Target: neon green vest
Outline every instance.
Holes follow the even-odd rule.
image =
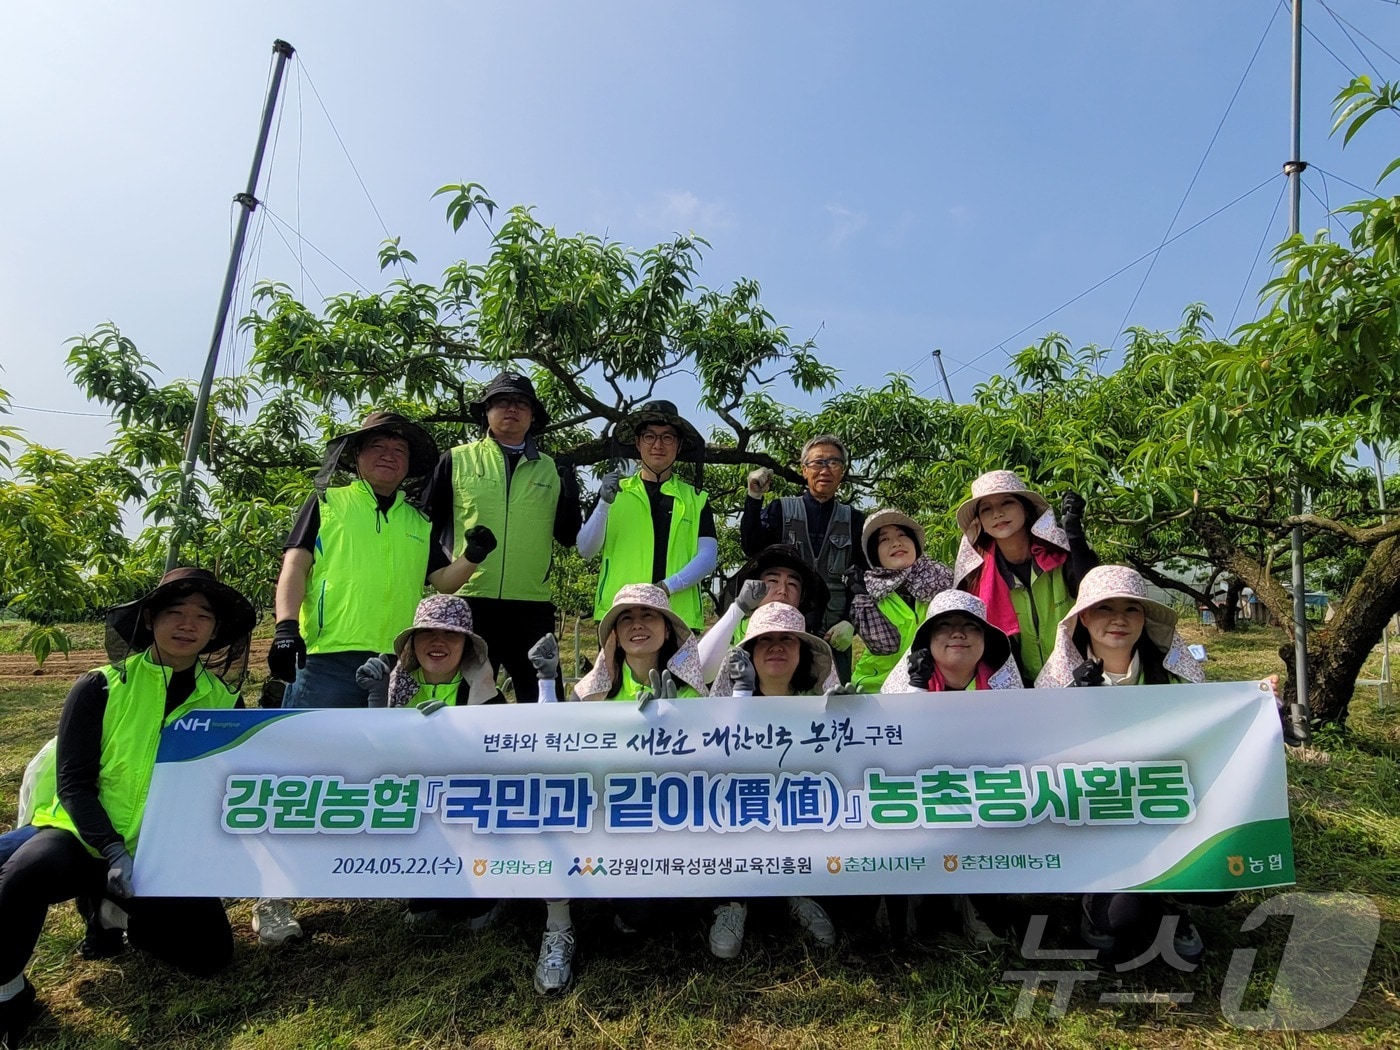
[[[1018,581],[1010,589],[1010,597],[1021,629],[1020,633],[1011,638],[1012,644],[1018,653],[1028,681],[1034,680],[1055,648],[1058,624],[1074,605],[1074,600],[1067,590],[1062,567],[1057,567],[1046,574],[1035,569],[1029,593]]]
[[[851,681],[861,693],[878,693],[888,675],[903,657],[912,642],[916,629],[926,616],[927,602],[916,601],[915,608],[911,609],[905,600],[896,593],[890,593],[880,600],[876,607],[899,632],[900,644],[896,652],[883,655],[865,651],[852,667]]]
[[[459,671],[449,683],[434,685],[424,683],[421,668],[412,671],[412,676],[419,686],[418,690],[405,706],[413,707],[421,702],[431,700],[438,700],[449,706],[456,706],[462,679]]]
[[[622,479],[619,492],[609,511],[595,603],[595,619],[601,620],[607,613],[618,590],[628,584],[652,582],[654,541],[650,502],[640,473]],[[668,576],[678,571],[697,556],[701,512],[709,497],[673,474],[661,486],[661,492],[673,498],[665,571]],[[700,629],[704,625],[699,586],[695,585],[670,596],[670,606],[691,628]]]
[[[376,498],[368,483],[358,480],[350,485],[328,489],[320,506],[320,526],[315,545],[314,560],[298,619],[309,654],[362,650],[378,653],[392,651],[396,634],[412,623],[417,604],[422,597],[430,547],[430,526],[427,518],[399,493],[386,518],[378,512]]]
[[[474,443],[454,447],[451,454],[454,510],[454,557],[460,557],[465,546],[465,532],[479,523],[491,529],[499,544],[458,592],[467,597],[503,598],[516,600],[551,601],[548,577],[552,563],[554,522],[561,487],[553,459],[541,453],[534,459],[521,455],[511,478],[507,501],[506,458],[501,446],[488,436]]]
[[[649,683],[644,684],[637,681],[630,670],[630,666],[624,660],[620,669],[621,677],[621,683],[617,695],[605,699],[612,700],[635,700],[642,689],[650,689]],[[677,698],[698,698],[700,694],[692,687],[686,683],[677,680]]]
[[[98,786],[99,800],[117,833],[121,835],[129,852],[135,853],[162,728],[194,709],[232,708],[238,700],[217,677],[202,669],[196,674],[194,691],[186,701],[164,718],[167,670],[149,660],[147,652],[130,656],[125,663],[127,680],[123,684],[118,666],[110,665],[97,669],[107,680],[108,697],[103,718]],[[56,779],[50,797],[36,810],[33,821],[36,826],[59,827],[78,835],[75,825],[57,797]],[[35,794],[49,791],[46,785],[38,785]],[[83,843],[94,856],[100,855],[91,845]]]

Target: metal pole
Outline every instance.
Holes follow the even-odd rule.
[[[1299,233],[1300,215],[1301,173],[1305,166],[1301,159],[1301,66],[1302,44],[1302,0],[1292,0],[1291,148],[1288,161],[1283,168],[1289,180],[1290,212],[1289,234],[1293,236]],[[1294,526],[1291,537],[1295,664],[1296,703],[1304,712],[1308,712],[1308,667],[1306,601],[1303,553],[1303,532],[1301,526]],[[1305,509],[1301,483],[1295,481],[1292,504],[1293,513],[1298,516]]]
[[[181,484],[176,520],[166,561],[166,572],[176,566],[184,536],[183,512],[189,504],[200,445],[207,422],[208,408],[224,328],[226,323],[250,217],[257,204],[255,193],[286,61],[294,54],[294,47],[278,38],[272,45],[276,60],[264,107],[256,145],[246,190],[233,198],[241,206],[208,354],[198,394],[181,469]]]
[[[1382,630],[1382,650],[1381,684],[1379,688],[1379,708],[1384,709],[1388,706],[1392,689],[1390,657],[1390,621],[1388,618]],[[1383,462],[1377,445],[1371,443],[1370,447],[1373,455],[1381,520],[1384,524],[1388,519]]]
[[[941,358],[941,349],[934,349],[931,353],[939,372],[944,386],[947,399],[950,403],[955,403],[948,377]]]

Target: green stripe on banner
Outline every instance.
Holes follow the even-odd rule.
[[[1286,817],[1248,823],[1220,832],[1203,843],[1163,874],[1127,889],[1147,891],[1193,891],[1242,890],[1292,884],[1296,882],[1290,822]]]

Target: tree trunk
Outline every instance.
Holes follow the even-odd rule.
[[[1380,640],[1384,626],[1400,607],[1400,537],[1393,537],[1377,544],[1351,588],[1343,598],[1334,617],[1325,627],[1309,633],[1309,702],[1315,721],[1345,724],[1357,679],[1367,658]],[[1285,685],[1285,702],[1289,702],[1296,689],[1291,676],[1292,650],[1287,649],[1287,660],[1290,665],[1290,676]]]
[[[1217,613],[1216,622],[1217,628],[1223,632],[1230,632],[1237,629],[1238,611],[1240,597],[1245,586],[1243,580],[1235,576],[1230,578],[1225,598]]]
[[[1400,610],[1400,536],[1378,542],[1327,626],[1308,632],[1309,682],[1309,703],[1314,721],[1344,725],[1359,672],[1381,636],[1385,623]],[[1228,526],[1205,511],[1195,518],[1197,530],[1213,558],[1255,591],[1260,600],[1273,610],[1281,625],[1292,631],[1291,600],[1286,590],[1260,564],[1237,547],[1229,535]],[[1278,650],[1285,667],[1282,691],[1284,703],[1291,703],[1296,696],[1294,650],[1291,644]]]

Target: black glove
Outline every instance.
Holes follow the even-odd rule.
[[[268,652],[267,661],[269,670],[274,677],[289,683],[295,681],[298,669],[305,667],[307,654],[306,645],[300,634],[298,619],[287,619],[276,622],[274,637]]]
[[[846,569],[842,576],[843,583],[849,594],[853,597],[857,595],[867,595],[868,593],[865,583],[864,572],[859,566],[853,564]]]
[[[492,530],[483,525],[476,525],[466,532],[463,555],[468,561],[479,564],[496,548],[498,542]]]
[[[1060,522],[1067,535],[1077,538],[1082,538],[1084,534],[1082,520],[1086,505],[1084,498],[1076,492],[1069,490],[1062,496]]]
[[[106,880],[107,892],[116,898],[127,899],[135,896],[132,880],[134,869],[133,857],[122,842],[113,842],[104,847],[101,852],[109,865]]]
[[[1104,684],[1103,666],[1101,662],[1089,657],[1072,671],[1072,687],[1098,687]]]
[[[918,691],[928,691],[934,672],[934,663],[930,651],[926,648],[910,650],[907,658],[909,679],[911,686]]]

